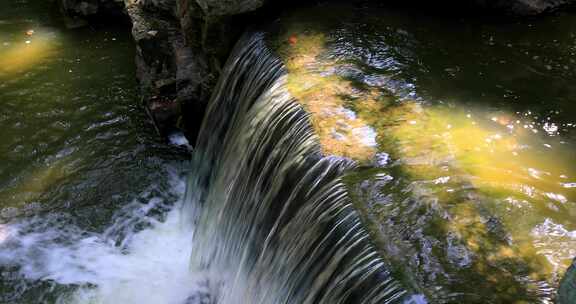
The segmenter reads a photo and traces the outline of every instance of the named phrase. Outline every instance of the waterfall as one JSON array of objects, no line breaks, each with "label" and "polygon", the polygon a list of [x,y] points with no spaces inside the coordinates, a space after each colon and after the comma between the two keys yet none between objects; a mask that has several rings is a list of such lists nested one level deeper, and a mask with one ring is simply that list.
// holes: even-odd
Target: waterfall
[{"label": "waterfall", "polygon": [[0,269],[3,273],[0,283],[0,302],[15,303],[105,304],[208,304],[393,303],[425,303],[420,296],[412,296],[393,278],[369,238],[341,180],[347,170],[354,168],[354,163],[345,159],[323,156],[306,113],[285,89],[286,75],[282,62],[267,49],[262,33],[252,33],[243,37],[228,62],[210,104],[193,156],[186,187],[178,164],[163,164],[166,180],[161,179],[116,211],[106,230],[94,231],[76,223],[70,215],[58,213],[0,224]]},{"label": "waterfall", "polygon": [[217,303],[395,303],[407,300],[406,292],[390,274],[371,241],[341,179],[345,171],[354,167],[354,163],[346,159],[323,156],[306,112],[285,90],[286,72],[281,61],[267,47],[263,33],[248,33],[239,42],[228,62],[211,100],[201,129],[192,163],[194,173],[189,179],[183,214],[193,216],[187,221],[194,223],[194,248],[191,259],[191,267],[196,272],[205,273],[209,279],[212,292]]}]

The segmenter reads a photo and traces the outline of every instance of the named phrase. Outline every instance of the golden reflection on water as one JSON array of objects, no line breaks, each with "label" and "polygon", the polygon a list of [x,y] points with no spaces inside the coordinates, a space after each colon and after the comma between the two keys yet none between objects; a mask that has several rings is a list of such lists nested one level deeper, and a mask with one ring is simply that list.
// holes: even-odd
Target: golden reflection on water
[{"label": "golden reflection on water", "polygon": [[0,192],[0,201],[3,207],[18,207],[26,205],[37,200],[52,187],[59,185],[69,176],[75,171],[71,164],[65,159],[60,159],[32,170],[14,181],[12,186],[6,188]]},{"label": "golden reflection on water", "polygon": [[[472,229],[486,221],[486,216],[478,218],[469,211],[462,213],[462,206],[482,205],[473,209],[486,209],[497,216],[514,241],[514,247],[500,245],[487,256],[488,262],[513,257],[520,257],[528,263],[536,263],[529,268],[538,270],[534,273],[549,274],[564,270],[570,263],[574,253],[564,249],[564,255],[550,255],[548,248],[558,247],[558,243],[551,239],[537,241],[538,248],[533,247],[536,243],[533,230],[549,217],[569,223],[576,215],[574,191],[564,188],[561,182],[568,176],[575,176],[574,168],[569,158],[571,148],[557,140],[555,145],[544,146],[542,136],[522,128],[517,130],[500,125],[498,117],[479,109],[463,109],[456,107],[429,107],[416,113],[407,106],[402,106],[409,108],[386,129],[398,151],[396,155],[406,163],[405,170],[414,180],[431,180],[443,177],[464,180],[460,185],[453,182],[443,186],[435,184],[438,191],[449,192],[438,196],[442,202],[450,204],[459,201],[456,208],[451,208],[450,212],[455,218],[448,225],[466,240],[471,250],[478,250],[489,242],[480,232],[487,228]],[[463,188],[473,188],[476,202],[463,203],[449,193],[458,191]],[[565,205],[565,214],[556,209]],[[501,205],[517,203],[505,208]],[[512,114],[499,114],[511,118]],[[441,173],[434,167],[442,167]],[[573,241],[564,245],[573,245]]]},{"label": "golden reflection on water", "polygon": [[[427,197],[431,195],[448,211],[449,219],[441,219],[440,230],[431,233],[440,236],[454,232],[474,254],[476,260],[471,267],[488,280],[504,289],[496,291],[504,298],[514,299],[520,288],[538,289],[534,282],[545,280],[556,281],[576,254],[576,222],[576,170],[573,145],[564,141],[551,121],[540,127],[524,115],[503,110],[494,111],[457,104],[433,106],[410,100],[397,101],[377,88],[358,88],[352,81],[331,73],[340,63],[319,57],[325,49],[326,37],[322,34],[302,29],[300,24],[293,24],[276,41],[278,51],[284,59],[289,72],[288,89],[311,115],[312,124],[320,138],[324,153],[352,158],[361,162],[370,161],[378,151],[388,152],[412,182],[411,188],[415,196]],[[548,222],[569,225],[563,238],[548,237],[551,233],[538,234],[537,230]],[[506,236],[493,233],[494,227],[485,226],[495,216],[512,242],[505,241]],[[518,269],[530,269],[522,272],[533,282],[522,286],[515,282],[514,273]],[[375,146],[365,139],[366,133],[353,133],[355,129],[373,130]]]},{"label": "golden reflection on water", "polygon": [[376,132],[366,121],[357,116],[355,112],[345,108],[341,95],[353,89],[350,83],[337,77],[323,77],[318,74],[319,70],[308,71],[310,67],[315,65],[317,56],[322,52],[325,39],[323,34],[297,35],[283,36],[283,46],[280,50],[287,58],[286,66],[290,72],[288,79],[288,90],[300,101],[302,105],[311,114],[311,121],[318,135],[324,154],[344,156],[358,160],[370,160],[377,151]]},{"label": "golden reflection on water", "polygon": [[[454,165],[463,169],[471,178],[475,185],[494,185],[517,191],[523,185],[539,190],[522,192],[532,198],[540,197],[555,198],[562,202],[567,202],[572,191],[562,185],[569,176],[575,176],[571,162],[562,156],[569,156],[571,147],[553,138],[548,141],[537,134],[521,129],[516,130],[504,127],[485,117],[493,116],[479,109],[464,109],[456,107],[429,107],[418,113],[405,113],[395,119],[394,136],[398,138],[406,155],[416,157],[424,150],[437,155],[439,159],[450,158]],[[542,142],[554,142],[553,146]]]},{"label": "golden reflection on water", "polygon": [[0,45],[0,76],[7,73],[9,75],[16,72],[24,71],[40,63],[44,60],[56,54],[57,46],[57,36],[53,33],[47,31],[37,30],[27,30],[22,33],[22,37],[16,41],[10,42],[4,42],[4,45]]},{"label": "golden reflection on water", "polygon": [[[58,50],[58,36],[55,32],[42,28],[22,30],[21,35],[11,40],[5,41],[0,41],[0,77],[12,77],[14,74],[24,72],[42,64],[50,58],[56,55]],[[37,199],[50,187],[64,178],[67,174],[63,160],[58,160],[49,164],[43,165],[32,171],[27,173],[13,181],[11,185],[0,191],[0,201],[3,207],[11,207],[22,206]]]}]

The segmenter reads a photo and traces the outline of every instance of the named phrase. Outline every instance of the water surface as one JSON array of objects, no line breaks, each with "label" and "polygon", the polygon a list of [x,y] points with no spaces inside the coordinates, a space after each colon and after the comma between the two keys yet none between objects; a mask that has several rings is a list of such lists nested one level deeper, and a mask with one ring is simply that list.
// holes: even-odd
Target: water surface
[{"label": "water surface", "polygon": [[[143,303],[142,298],[157,302],[157,298],[144,292],[134,293],[147,283],[140,280],[170,273],[176,279],[175,271],[164,268],[171,266],[187,271],[172,258],[165,263],[154,260],[154,256],[168,258],[168,245],[162,241],[182,245],[171,252],[183,259],[187,257],[178,250],[190,250],[188,234],[178,234],[177,224],[168,224],[150,234],[132,236],[136,232],[156,225],[184,193],[180,162],[187,157],[180,150],[168,147],[158,139],[140,107],[134,72],[134,47],[127,26],[95,26],[76,30],[65,30],[51,1],[10,1],[0,2],[0,272],[0,303],[112,303],[110,297],[129,303]],[[133,284],[120,290],[114,288],[127,281]],[[161,286],[156,289],[155,296],[165,297]],[[187,238],[187,242],[173,241],[179,236]],[[153,254],[155,247],[166,254]],[[175,296],[179,286],[169,292]]]},{"label": "water surface", "polygon": [[322,5],[289,14],[279,21],[270,42],[283,57],[290,73],[288,85],[290,91],[312,115],[311,119],[326,153],[352,158],[372,168],[360,170],[349,177],[350,186],[383,252],[400,277],[432,299],[446,302],[547,302],[554,298],[557,282],[576,254],[576,217],[575,90],[576,17],[571,11],[523,20],[490,18],[468,14],[453,15],[390,7],[331,5]]}]

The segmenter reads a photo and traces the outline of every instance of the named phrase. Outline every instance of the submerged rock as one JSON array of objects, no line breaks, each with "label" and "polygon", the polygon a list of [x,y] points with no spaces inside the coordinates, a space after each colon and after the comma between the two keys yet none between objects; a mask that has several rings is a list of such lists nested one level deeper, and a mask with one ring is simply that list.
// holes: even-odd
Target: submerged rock
[{"label": "submerged rock", "polygon": [[[437,70],[432,69],[445,56],[431,55],[430,49],[441,49],[447,58],[466,48],[452,48],[455,41],[481,46],[488,31],[484,30],[475,39],[456,39],[456,22],[449,27],[421,30],[438,19],[410,26],[410,12],[404,17],[371,7],[351,18],[348,8],[332,9],[330,16],[320,17],[325,7],[287,14],[280,19],[278,30],[271,35],[270,43],[281,56],[288,72],[287,89],[309,114],[324,154],[352,158],[362,165],[346,177],[349,192],[380,252],[405,284],[423,294],[433,303],[524,303],[549,302],[556,297],[557,279],[573,256],[574,233],[569,207],[575,196],[561,184],[563,177],[548,172],[560,167],[566,176],[576,176],[560,145],[542,145],[552,142],[561,135],[541,138],[539,131],[524,123],[526,116],[503,109],[488,109],[488,99],[477,101],[483,92],[467,88],[467,98],[476,98],[475,105],[464,103],[461,97],[451,93],[461,84],[451,74],[447,88],[432,85],[440,81],[447,65],[439,64]],[[482,59],[472,47],[459,62],[453,57],[445,61],[456,66],[453,71],[460,74],[460,69],[476,71]],[[376,147],[363,141],[365,132],[352,132],[370,128],[375,132]],[[500,50],[486,50],[489,59],[507,53],[509,47],[504,44]],[[541,157],[551,149],[557,149],[553,159]],[[499,79],[494,84],[515,85]],[[437,95],[427,93],[442,88],[442,93]],[[449,41],[443,41],[442,36],[449,33]],[[463,36],[474,32],[467,30]]]},{"label": "submerged rock", "polygon": [[560,285],[558,296],[558,304],[567,304],[576,303],[576,258],[570,267],[567,271]]}]

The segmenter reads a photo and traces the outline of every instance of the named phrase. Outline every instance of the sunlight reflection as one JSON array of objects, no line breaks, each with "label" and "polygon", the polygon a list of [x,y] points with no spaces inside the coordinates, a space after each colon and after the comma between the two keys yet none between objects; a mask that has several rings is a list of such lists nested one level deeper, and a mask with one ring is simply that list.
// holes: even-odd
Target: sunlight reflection
[{"label": "sunlight reflection", "polygon": [[357,116],[355,112],[345,107],[340,95],[353,90],[350,83],[337,77],[325,77],[307,68],[316,62],[316,57],[322,52],[325,39],[323,35],[307,34],[305,35],[290,35],[284,39],[285,45],[281,51],[289,58],[286,64],[290,72],[288,79],[288,88],[292,95],[296,97],[311,115],[312,124],[319,136],[319,140],[324,152],[331,155],[337,155],[365,161],[374,157],[377,151],[377,131],[363,119]]},{"label": "sunlight reflection", "polygon": [[15,207],[22,206],[37,200],[52,187],[56,185],[61,185],[64,180],[73,173],[74,169],[72,165],[73,160],[68,160],[68,162],[62,159],[40,167],[24,175],[14,182],[13,186],[3,189],[0,193],[0,200],[4,207]]},{"label": "sunlight reflection", "polygon": [[9,236],[8,229],[6,225],[0,224],[0,244],[1,244],[7,240]]},{"label": "sunlight reflection", "polygon": [[0,75],[4,73],[12,73],[28,69],[47,58],[55,55],[57,44],[57,35],[52,32],[44,30],[27,30],[22,40],[15,41],[0,49]]},{"label": "sunlight reflection", "polygon": [[[550,119],[544,123],[538,123],[538,118],[529,110],[514,113],[505,109],[496,110],[454,102],[430,105],[419,100],[397,99],[379,84],[374,86],[358,83],[357,79],[337,74],[340,67],[351,64],[322,56],[327,47],[325,34],[302,29],[296,24],[279,37],[277,50],[284,60],[289,73],[287,88],[309,113],[324,153],[352,158],[362,163],[371,162],[380,151],[389,154],[393,165],[401,165],[402,171],[409,179],[412,194],[416,200],[428,200],[443,207],[449,219],[442,225],[446,231],[436,231],[441,239],[444,233],[456,236],[466,247],[454,244],[458,261],[464,261],[468,250],[475,261],[474,268],[496,282],[506,280],[507,273],[494,273],[492,266],[511,260],[523,261],[532,270],[530,277],[534,282],[551,278],[567,265],[574,253],[563,250],[551,262],[549,253],[558,248],[532,233],[535,226],[544,222],[547,214],[562,224],[570,223],[570,218],[576,215],[576,185],[566,180],[576,176],[576,168],[573,162],[573,146],[563,141],[559,125]],[[494,219],[506,234],[495,233]],[[501,243],[499,238],[509,238],[514,241]]]}]

